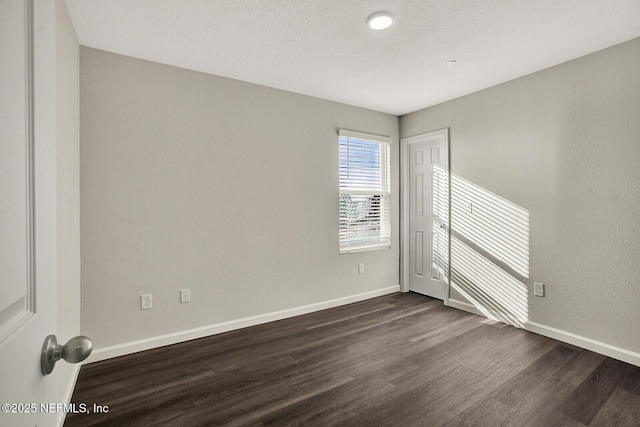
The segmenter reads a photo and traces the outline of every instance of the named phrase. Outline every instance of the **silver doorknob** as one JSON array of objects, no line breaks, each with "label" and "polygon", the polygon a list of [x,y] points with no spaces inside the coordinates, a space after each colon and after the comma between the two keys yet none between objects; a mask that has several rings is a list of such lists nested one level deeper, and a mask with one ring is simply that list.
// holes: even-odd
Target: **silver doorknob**
[{"label": "silver doorknob", "polygon": [[77,363],[86,359],[92,351],[93,345],[92,340],[85,336],[78,336],[71,339],[63,346],[57,343],[57,339],[55,335],[49,335],[45,340],[42,348],[41,361],[41,368],[43,375],[47,375],[52,372],[56,362],[62,358],[69,363]]}]

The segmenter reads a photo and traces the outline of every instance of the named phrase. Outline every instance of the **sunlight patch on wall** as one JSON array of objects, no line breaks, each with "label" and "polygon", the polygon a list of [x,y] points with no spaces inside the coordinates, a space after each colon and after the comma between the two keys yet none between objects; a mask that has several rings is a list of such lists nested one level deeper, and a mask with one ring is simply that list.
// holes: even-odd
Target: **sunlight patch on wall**
[{"label": "sunlight patch on wall", "polygon": [[525,278],[529,278],[529,212],[523,208],[462,178],[452,175],[451,182],[451,203],[452,229],[492,256],[506,264],[516,272]]},{"label": "sunlight patch on wall", "polygon": [[451,242],[451,254],[452,262],[450,283],[452,287],[467,299],[487,317],[517,326],[522,328],[528,320],[528,290],[526,285],[515,278],[452,235]]}]

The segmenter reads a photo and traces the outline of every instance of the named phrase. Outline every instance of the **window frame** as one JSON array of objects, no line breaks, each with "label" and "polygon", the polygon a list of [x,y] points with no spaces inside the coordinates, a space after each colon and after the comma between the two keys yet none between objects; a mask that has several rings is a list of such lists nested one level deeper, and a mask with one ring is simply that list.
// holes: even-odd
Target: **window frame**
[{"label": "window frame", "polygon": [[[338,133],[338,142],[339,150],[338,161],[339,165],[338,170],[339,177],[338,192],[338,202],[339,230],[338,234],[339,244],[339,254],[345,254],[391,248],[391,146],[392,142],[391,137],[340,129]],[[341,172],[342,166],[346,161],[348,169],[348,159],[344,160],[342,146],[344,137],[348,145],[350,139],[378,144],[380,148],[379,161],[376,167],[380,174],[380,188],[343,188],[344,181]],[[365,235],[360,239],[351,239],[351,242],[345,242],[345,229],[342,224],[348,220],[343,214],[341,207],[342,195],[380,197],[379,208],[379,224],[378,239],[368,239]],[[365,233],[361,228],[360,233]]]}]

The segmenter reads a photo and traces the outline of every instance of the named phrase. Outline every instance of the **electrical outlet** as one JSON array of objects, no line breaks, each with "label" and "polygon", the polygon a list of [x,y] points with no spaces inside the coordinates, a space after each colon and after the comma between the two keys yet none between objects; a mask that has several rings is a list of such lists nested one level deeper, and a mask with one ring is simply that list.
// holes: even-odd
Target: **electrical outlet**
[{"label": "electrical outlet", "polygon": [[543,297],[544,297],[544,285],[543,283],[535,282],[534,285],[534,296]]},{"label": "electrical outlet", "polygon": [[152,295],[150,294],[144,294],[146,295],[141,295],[141,308],[142,310],[151,309],[152,307]]},{"label": "electrical outlet", "polygon": [[180,299],[181,303],[186,303],[190,302],[190,289],[181,289],[180,294]]},{"label": "electrical outlet", "polygon": [[364,274],[364,263],[359,263],[358,266],[358,273],[360,274]]}]

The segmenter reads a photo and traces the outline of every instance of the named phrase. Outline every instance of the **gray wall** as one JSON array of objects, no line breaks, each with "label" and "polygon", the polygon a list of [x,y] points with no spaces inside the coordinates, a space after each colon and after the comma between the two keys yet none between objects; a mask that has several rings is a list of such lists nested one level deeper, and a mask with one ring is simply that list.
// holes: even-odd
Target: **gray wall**
[{"label": "gray wall", "polygon": [[[401,136],[406,137],[446,127],[450,128],[451,172],[460,185],[452,190],[452,232],[460,247],[452,257],[452,269],[458,272],[457,285],[473,296],[476,304],[500,312],[507,317],[524,313],[525,320],[579,335],[636,352],[640,350],[640,210],[640,38],[555,67],[467,96],[401,117]],[[546,283],[546,298],[533,298],[532,292],[533,281]],[[529,241],[524,246],[505,242],[512,236],[522,231]],[[500,255],[491,250],[491,241],[501,241],[512,253]],[[517,257],[528,260],[528,273],[512,261]],[[470,302],[454,289],[452,298],[465,302]],[[464,210],[465,202],[474,201],[473,213]],[[476,263],[472,269],[468,268],[470,260]]]},{"label": "gray wall", "polygon": [[[82,332],[92,337],[98,348],[367,292],[399,285],[398,208],[398,179],[393,179],[392,230],[394,243],[391,249],[340,256],[338,252],[338,128],[392,136],[392,169],[398,170],[398,117],[82,47],[80,51],[80,160],[82,288]],[[153,310],[140,310],[140,294],[153,293]],[[191,288],[191,304],[179,304],[179,289]],[[359,276],[356,264],[365,262],[366,273]]]}]

